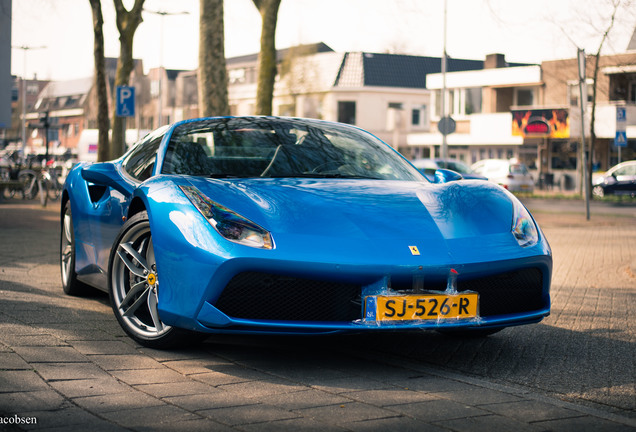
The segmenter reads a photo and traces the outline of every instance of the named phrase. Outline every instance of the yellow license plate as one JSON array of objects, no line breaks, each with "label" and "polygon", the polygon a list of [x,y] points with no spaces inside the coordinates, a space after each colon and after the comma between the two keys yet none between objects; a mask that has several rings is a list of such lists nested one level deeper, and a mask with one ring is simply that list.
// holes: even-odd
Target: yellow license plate
[{"label": "yellow license plate", "polygon": [[473,318],[477,316],[479,297],[478,293],[459,293],[457,294],[433,294],[394,296],[370,296],[365,298],[365,318],[377,321],[392,321],[427,320]]}]

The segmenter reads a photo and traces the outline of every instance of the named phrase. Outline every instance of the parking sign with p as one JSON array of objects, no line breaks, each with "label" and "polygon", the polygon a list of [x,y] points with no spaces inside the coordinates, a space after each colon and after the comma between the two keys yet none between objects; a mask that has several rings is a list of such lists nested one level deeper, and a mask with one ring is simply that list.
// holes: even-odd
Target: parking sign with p
[{"label": "parking sign with p", "polygon": [[118,86],[116,89],[116,115],[119,117],[135,117],[135,88],[128,86]]}]

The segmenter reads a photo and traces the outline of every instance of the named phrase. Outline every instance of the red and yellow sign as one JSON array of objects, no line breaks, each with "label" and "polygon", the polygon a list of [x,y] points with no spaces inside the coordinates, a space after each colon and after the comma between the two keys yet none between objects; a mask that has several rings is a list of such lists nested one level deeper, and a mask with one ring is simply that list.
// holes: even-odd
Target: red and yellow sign
[{"label": "red and yellow sign", "polygon": [[521,136],[525,138],[541,137],[550,138],[570,138],[570,124],[569,113],[567,109],[533,109],[529,110],[512,110],[512,136]]}]

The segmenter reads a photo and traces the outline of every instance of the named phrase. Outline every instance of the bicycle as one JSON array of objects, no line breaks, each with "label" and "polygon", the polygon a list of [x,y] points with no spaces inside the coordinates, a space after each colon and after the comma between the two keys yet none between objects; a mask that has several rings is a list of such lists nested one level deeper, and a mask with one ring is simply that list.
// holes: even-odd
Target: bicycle
[{"label": "bicycle", "polygon": [[29,200],[34,199],[37,195],[39,190],[38,183],[38,174],[34,170],[28,169],[24,169],[19,172],[18,176],[18,180],[22,186],[22,190],[21,190],[23,198]]},{"label": "bicycle", "polygon": [[37,177],[37,181],[31,183],[36,183],[36,189],[39,191],[40,199],[42,206],[46,206],[48,199],[55,201],[59,199],[63,188],[64,179],[67,173],[67,168],[63,165],[57,165],[55,161],[51,160],[44,164]]},{"label": "bicycle", "polygon": [[4,199],[10,199],[19,194],[24,199],[33,199],[37,193],[36,179],[37,175],[35,171],[27,169],[20,169],[20,164],[17,164],[9,166],[2,166],[0,169],[0,180],[4,185],[2,193]]}]

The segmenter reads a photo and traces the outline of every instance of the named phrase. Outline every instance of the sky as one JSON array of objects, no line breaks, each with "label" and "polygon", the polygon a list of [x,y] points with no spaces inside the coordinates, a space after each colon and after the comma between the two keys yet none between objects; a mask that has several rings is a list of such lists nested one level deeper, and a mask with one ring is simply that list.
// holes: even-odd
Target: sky
[{"label": "sky", "polygon": [[[488,53],[503,53],[510,62],[537,63],[541,61],[576,57],[577,48],[582,48],[589,54],[597,52],[603,34],[610,26],[613,0],[282,0],[279,11],[276,38],[277,49],[300,44],[324,42],[337,52],[358,51],[378,53],[388,52],[404,54],[440,57],[444,49],[444,32],[448,56],[456,58],[483,60]],[[92,17],[88,0],[12,0],[12,47],[29,46],[30,50],[12,49],[12,74],[29,78],[64,80],[91,77],[93,72],[93,40]],[[194,70],[198,63],[198,0],[146,0],[144,18],[135,35],[133,51],[134,57],[143,59],[145,70],[162,65],[168,69]],[[224,0],[226,57],[257,53],[260,45],[260,17],[251,0]],[[636,26],[636,0],[621,0],[621,5],[602,52],[607,55],[625,52]],[[119,43],[112,0],[102,0],[106,56],[119,57]],[[151,11],[171,13],[162,17]],[[125,0],[124,4],[130,6],[133,2]],[[443,15],[446,2],[446,21]]]}]

